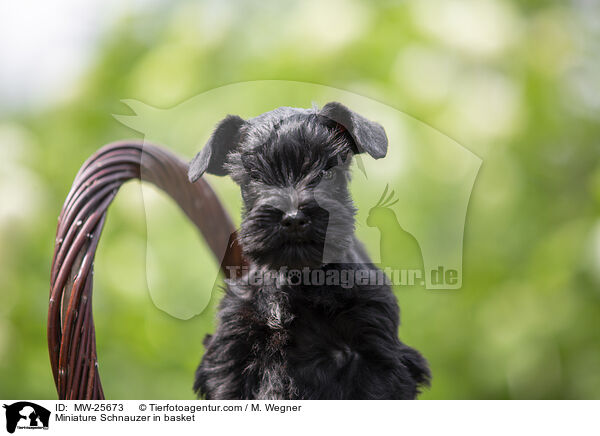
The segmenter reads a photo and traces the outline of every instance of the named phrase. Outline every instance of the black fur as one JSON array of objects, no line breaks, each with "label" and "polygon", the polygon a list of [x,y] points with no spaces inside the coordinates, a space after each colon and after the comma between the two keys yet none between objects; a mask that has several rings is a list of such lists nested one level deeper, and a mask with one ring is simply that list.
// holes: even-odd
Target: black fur
[{"label": "black fur", "polygon": [[[194,391],[208,399],[415,399],[421,386],[428,385],[430,377],[427,361],[416,351],[398,340],[399,310],[395,297],[387,284],[354,285],[348,288],[338,284],[308,285],[303,281],[278,286],[273,282],[253,285],[245,278],[229,281],[218,312],[219,324],[215,333],[205,339],[206,352],[196,374]],[[208,143],[190,165],[190,180],[195,180],[206,171],[218,174],[227,173],[240,185],[244,202],[243,219],[239,236],[245,254],[251,262],[251,273],[287,267],[327,273],[352,270],[377,271],[354,234],[354,207],[347,186],[351,155],[365,151],[376,158],[384,157],[388,141],[381,126],[362,117],[338,103],[330,103],[321,110],[280,108],[247,121],[229,116],[218,126]],[[308,221],[298,232],[291,233],[282,225],[285,213],[305,216]],[[333,263],[324,258],[326,250],[336,255]]]}]

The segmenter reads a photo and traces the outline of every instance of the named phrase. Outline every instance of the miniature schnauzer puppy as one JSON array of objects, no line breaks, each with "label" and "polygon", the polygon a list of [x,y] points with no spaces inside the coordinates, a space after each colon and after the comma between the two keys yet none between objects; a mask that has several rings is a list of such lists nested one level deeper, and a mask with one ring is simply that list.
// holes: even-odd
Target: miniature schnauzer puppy
[{"label": "miniature schnauzer puppy", "polygon": [[[238,240],[251,267],[241,278],[226,280],[226,290],[220,305],[216,332],[205,339],[206,352],[197,370],[194,387],[197,394],[208,399],[414,399],[431,378],[427,363],[418,351],[402,343],[398,338],[399,309],[388,280],[356,280],[344,286],[338,279],[350,273],[370,277],[384,275],[371,261],[362,245],[354,235],[355,208],[348,190],[349,168],[352,155],[365,152],[376,159],[386,156],[388,141],[383,127],[333,101],[320,109],[279,108],[249,120],[230,115],[220,122],[206,145],[190,163],[188,175],[192,183],[206,172],[220,176],[229,175],[241,188],[244,212]],[[250,274],[295,270],[294,280],[249,280]]]}]

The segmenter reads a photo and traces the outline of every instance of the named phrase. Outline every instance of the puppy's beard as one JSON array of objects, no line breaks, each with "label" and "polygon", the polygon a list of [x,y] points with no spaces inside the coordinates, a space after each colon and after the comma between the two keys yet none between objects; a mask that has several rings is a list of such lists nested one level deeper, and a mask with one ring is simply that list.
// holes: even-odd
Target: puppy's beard
[{"label": "puppy's beard", "polygon": [[[271,208],[259,208],[249,211],[244,215],[239,234],[240,242],[246,256],[256,264],[273,269],[285,267],[290,268],[319,267],[326,263],[342,262],[344,255],[350,247],[354,232],[353,207],[343,207],[335,201],[332,206],[336,206],[336,212],[333,216],[323,208],[317,207],[311,209],[309,213],[311,224],[302,235],[292,236],[280,224],[281,212]],[[327,260],[323,257],[327,252]]]},{"label": "puppy's beard", "polygon": [[279,269],[284,267],[291,268],[316,267],[321,266],[323,262],[323,253],[324,239],[307,236],[306,238],[293,239],[286,235],[276,231],[268,232],[252,233],[249,231],[244,231],[244,225],[240,233],[240,239],[245,255],[258,265],[265,266],[271,269]]},{"label": "puppy's beard", "polygon": [[327,251],[335,253],[332,257],[330,253],[325,260],[325,240],[323,239],[317,242],[308,240],[292,241],[288,241],[270,246],[263,243],[259,248],[255,246],[250,248],[248,245],[245,245],[244,238],[240,238],[244,250],[244,254],[256,264],[271,270],[278,270],[284,268],[290,269],[319,268],[328,263],[343,263],[348,262],[348,258],[347,254],[352,244],[352,238],[347,236],[338,238],[334,241],[330,240],[327,243]]},{"label": "puppy's beard", "polygon": [[276,268],[281,268],[286,267],[291,269],[308,267],[311,268],[320,267],[323,263],[323,243],[319,244],[314,242],[301,241],[287,242],[277,250],[277,254],[271,260],[271,267]]}]

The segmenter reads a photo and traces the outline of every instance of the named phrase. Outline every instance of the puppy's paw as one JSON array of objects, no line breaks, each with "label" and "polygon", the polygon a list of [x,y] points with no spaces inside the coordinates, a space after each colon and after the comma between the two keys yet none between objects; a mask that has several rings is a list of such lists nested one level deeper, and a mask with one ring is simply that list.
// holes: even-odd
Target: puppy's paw
[{"label": "puppy's paw", "polygon": [[358,360],[359,356],[358,352],[352,350],[349,346],[345,345],[343,348],[332,350],[332,358],[338,368],[343,368]]},{"label": "puppy's paw", "polygon": [[405,346],[402,350],[401,360],[408,370],[417,386],[423,386],[427,387],[430,386],[431,374],[428,363],[424,357],[416,350],[407,346]]}]

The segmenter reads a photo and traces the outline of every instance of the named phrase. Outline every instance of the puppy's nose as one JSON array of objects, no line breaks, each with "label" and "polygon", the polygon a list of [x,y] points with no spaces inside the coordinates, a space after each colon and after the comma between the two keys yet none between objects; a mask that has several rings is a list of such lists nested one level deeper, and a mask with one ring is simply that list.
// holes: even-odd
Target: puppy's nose
[{"label": "puppy's nose", "polygon": [[281,221],[282,226],[291,232],[298,232],[303,230],[307,228],[309,223],[309,219],[303,212],[298,210],[293,212],[286,213],[283,217]]}]

